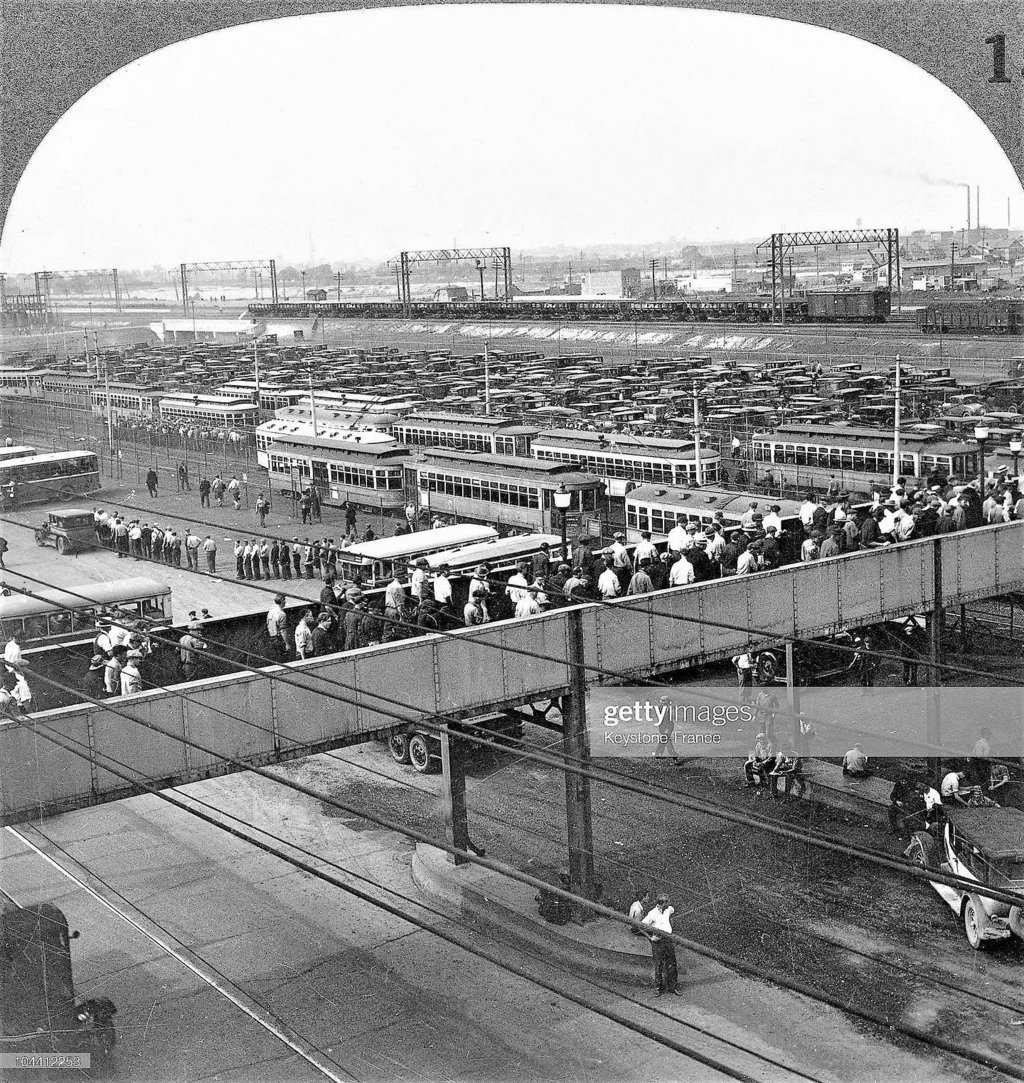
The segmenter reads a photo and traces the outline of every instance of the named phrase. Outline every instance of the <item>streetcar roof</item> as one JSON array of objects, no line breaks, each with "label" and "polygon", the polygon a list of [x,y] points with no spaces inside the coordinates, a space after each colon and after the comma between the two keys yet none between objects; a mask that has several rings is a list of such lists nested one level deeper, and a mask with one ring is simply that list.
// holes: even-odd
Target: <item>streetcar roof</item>
[{"label": "streetcar roof", "polygon": [[487,541],[429,554],[426,558],[430,567],[435,569],[445,564],[453,568],[475,567],[482,563],[498,563],[540,551],[541,544],[545,543],[553,548],[560,546],[561,540],[558,535],[539,533],[526,535],[516,535],[503,538],[493,538]]},{"label": "streetcar roof", "polygon": [[0,597],[0,621],[51,612],[55,610],[90,608],[97,606],[112,606],[120,603],[171,594],[171,588],[165,584],[145,577],[129,577],[115,582],[85,583],[62,589],[48,588],[33,591],[31,596],[13,594],[9,597]]},{"label": "streetcar roof", "polygon": [[630,491],[626,496],[627,503],[638,503],[647,505],[668,507],[678,512],[688,511],[697,514],[706,514],[719,511],[738,519],[747,511],[750,503],[757,501],[758,511],[765,515],[773,504],[778,504],[781,509],[780,515],[784,519],[799,516],[800,501],[771,498],[761,494],[719,490],[715,489],[654,485],[644,485]]},{"label": "streetcar roof", "polygon": [[418,531],[405,535],[356,544],[339,552],[339,560],[346,560],[357,557],[366,562],[404,557],[412,557],[432,551],[439,551],[498,537],[497,531],[490,527],[472,524],[460,524],[436,529]]},{"label": "streetcar roof", "polygon": [[91,456],[95,459],[95,453],[86,450],[69,451],[34,454],[14,459],[4,459],[0,465],[4,469],[22,465],[65,461],[86,456]]}]

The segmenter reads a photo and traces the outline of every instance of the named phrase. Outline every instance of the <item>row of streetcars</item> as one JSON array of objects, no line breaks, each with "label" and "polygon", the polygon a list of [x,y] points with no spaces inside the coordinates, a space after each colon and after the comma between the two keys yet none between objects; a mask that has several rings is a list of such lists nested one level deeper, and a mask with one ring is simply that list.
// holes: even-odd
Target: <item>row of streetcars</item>
[{"label": "row of streetcars", "polygon": [[249,304],[248,313],[256,319],[272,318],[390,319],[499,320],[723,322],[766,323],[778,319],[782,308],[787,321],[794,323],[838,322],[845,323],[883,323],[891,313],[890,292],[885,288],[862,291],[815,291],[774,300],[769,296],[741,296],[726,294],[716,297],[675,298],[652,301],[605,298],[582,298],[547,296],[519,297],[514,300],[442,301],[310,301]]}]

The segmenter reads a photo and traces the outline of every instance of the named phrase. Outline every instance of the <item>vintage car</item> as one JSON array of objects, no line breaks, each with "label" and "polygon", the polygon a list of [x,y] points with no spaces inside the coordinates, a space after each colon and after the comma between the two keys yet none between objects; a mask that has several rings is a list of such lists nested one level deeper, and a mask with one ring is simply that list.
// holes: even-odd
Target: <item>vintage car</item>
[{"label": "vintage car", "polygon": [[96,541],[93,512],[85,509],[67,509],[60,511],[49,512],[47,519],[33,532],[37,546],[44,546],[49,543],[54,544],[60,554],[65,555],[86,551],[96,547]]},{"label": "vintage car", "polygon": [[[878,649],[875,629],[868,628],[861,630],[841,631],[830,636],[796,644],[794,650],[795,673],[794,682],[803,686],[859,677],[862,668],[866,663],[874,668],[877,664],[871,654],[863,655],[858,651],[862,645],[869,652]],[[754,676],[759,684],[770,685],[787,681],[785,648],[779,647],[762,650],[754,658]]]},{"label": "vintage car", "polygon": [[1007,940],[1013,933],[1024,940],[1024,813],[1014,807],[948,808],[940,841],[926,831],[915,832],[906,854],[923,868],[929,868],[1011,894],[1020,894],[1020,906],[995,900],[964,887],[932,882],[932,886],[962,921],[968,942],[975,949],[986,948],[992,941]]}]

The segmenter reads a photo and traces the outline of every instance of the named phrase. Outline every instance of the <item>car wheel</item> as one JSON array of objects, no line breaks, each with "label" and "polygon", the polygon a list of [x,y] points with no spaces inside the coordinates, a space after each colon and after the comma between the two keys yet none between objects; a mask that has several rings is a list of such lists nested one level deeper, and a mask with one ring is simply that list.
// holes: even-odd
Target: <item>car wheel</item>
[{"label": "car wheel", "polygon": [[405,734],[397,733],[391,735],[388,741],[389,750],[392,757],[395,762],[403,765],[410,763],[409,737]]},{"label": "car wheel", "polygon": [[409,740],[409,759],[414,769],[419,773],[429,773],[432,769],[432,761],[427,741],[422,735],[416,734]]},{"label": "car wheel", "polygon": [[58,536],[56,543],[57,552],[61,555],[67,555],[70,551],[70,545],[69,541],[66,537]]},{"label": "car wheel", "polygon": [[777,656],[771,652],[764,652],[758,655],[755,666],[755,675],[759,684],[769,684],[776,683],[780,678],[782,666]]},{"label": "car wheel", "polygon": [[981,935],[981,929],[982,919],[978,911],[978,907],[972,899],[968,898],[963,905],[963,920],[966,937],[971,947],[976,950],[984,949],[987,945],[987,941]]}]

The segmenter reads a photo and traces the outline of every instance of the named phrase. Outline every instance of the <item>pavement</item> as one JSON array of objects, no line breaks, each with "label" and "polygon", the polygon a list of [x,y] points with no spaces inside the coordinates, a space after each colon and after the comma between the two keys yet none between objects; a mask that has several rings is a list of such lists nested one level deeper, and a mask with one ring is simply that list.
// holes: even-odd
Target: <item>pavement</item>
[{"label": "pavement", "polygon": [[[292,1080],[319,1078],[374,1080],[471,1079],[706,1080],[725,1078],[709,1061],[759,1080],[787,1080],[802,1072],[820,1080],[954,1079],[958,1076],[935,1055],[902,1049],[822,1005],[700,959],[685,959],[684,996],[654,999],[629,932],[604,922],[557,929],[538,920],[531,889],[495,882],[468,866],[457,870],[405,838],[257,776],[246,774],[185,786],[177,794],[238,816],[248,832],[262,829],[279,838],[275,845],[305,860],[473,948],[520,967],[544,988],[189,816],[149,795],[0,833],[0,887],[22,904],[47,900],[59,906],[82,936],[71,944],[77,995],[108,995],[118,1006],[119,1054],[108,1078],[146,1081],[207,1079]],[[472,928],[435,886],[447,879],[449,893],[460,880],[516,915],[516,929]],[[373,745],[335,756],[318,756],[280,771],[312,785],[331,773],[343,779],[347,760],[383,760]],[[629,955],[634,980],[586,971],[580,953]],[[430,893],[419,887],[426,865],[435,881]],[[558,995],[559,987],[583,999],[587,1007]],[[518,929],[532,926],[536,941],[528,944]]]}]

